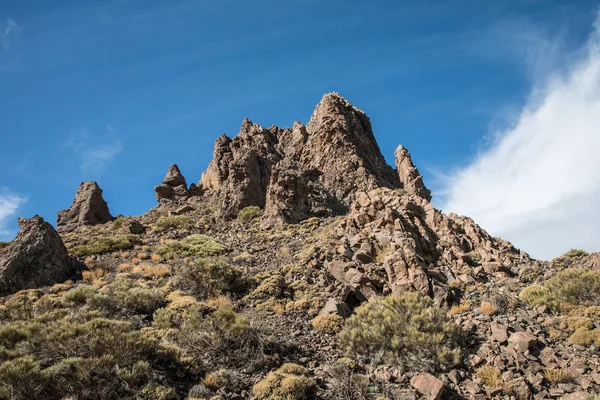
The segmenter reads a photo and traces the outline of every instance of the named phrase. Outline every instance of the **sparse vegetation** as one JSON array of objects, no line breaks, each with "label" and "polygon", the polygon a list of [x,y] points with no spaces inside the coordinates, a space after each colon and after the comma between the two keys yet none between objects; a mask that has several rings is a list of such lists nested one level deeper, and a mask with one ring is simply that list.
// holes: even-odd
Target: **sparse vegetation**
[{"label": "sparse vegetation", "polygon": [[544,370],[544,375],[546,379],[550,382],[554,384],[567,383],[574,381],[574,377],[567,369],[559,368],[555,368],[553,369],[548,369]]},{"label": "sparse vegetation", "polygon": [[169,216],[163,216],[159,218],[154,224],[155,229],[159,231],[166,231],[172,229],[181,230],[188,229],[194,226],[194,222],[190,217],[183,215],[173,215]]},{"label": "sparse vegetation", "polygon": [[261,208],[257,206],[248,206],[239,211],[237,215],[237,219],[243,222],[248,222],[252,220],[261,216],[263,212]]},{"label": "sparse vegetation", "polygon": [[175,241],[168,244],[157,249],[156,253],[166,260],[172,259],[178,256],[185,257],[194,257],[203,258],[222,254],[226,251],[226,247],[213,238],[202,234],[193,234],[179,241]]},{"label": "sparse vegetation", "polygon": [[134,235],[113,235],[109,236],[91,237],[86,240],[84,244],[75,246],[69,248],[70,253],[77,257],[83,257],[117,251],[132,249],[139,241],[138,237]]},{"label": "sparse vegetation", "polygon": [[312,325],[315,330],[325,333],[330,334],[334,334],[340,331],[342,327],[344,320],[342,317],[336,314],[323,314],[319,315],[312,320]]},{"label": "sparse vegetation", "polygon": [[500,374],[499,369],[491,365],[485,365],[478,369],[475,375],[480,378],[482,383],[486,386],[491,387],[495,387],[499,384]]},{"label": "sparse vegetation", "polygon": [[262,400],[276,400],[280,399],[293,400],[300,400],[307,399],[316,386],[314,380],[307,376],[308,372],[304,367],[294,364],[287,363],[281,366],[278,370],[271,372],[262,380],[254,386],[252,392],[257,399]]},{"label": "sparse vegetation", "polygon": [[451,322],[443,310],[433,305],[432,299],[413,293],[407,293],[402,296],[390,296],[373,300],[358,307],[354,315],[347,320],[345,326],[338,336],[340,343],[349,357],[368,358],[375,363],[389,363],[396,364],[407,370],[429,370],[444,369],[458,364],[461,358],[460,343],[462,333],[459,327]]},{"label": "sparse vegetation", "polygon": [[224,260],[219,258],[207,258],[187,263],[180,267],[175,278],[175,282],[177,286],[186,291],[201,299],[205,299],[225,293],[234,296],[239,296],[244,294],[249,286],[249,282],[244,276],[241,270],[231,265]]}]

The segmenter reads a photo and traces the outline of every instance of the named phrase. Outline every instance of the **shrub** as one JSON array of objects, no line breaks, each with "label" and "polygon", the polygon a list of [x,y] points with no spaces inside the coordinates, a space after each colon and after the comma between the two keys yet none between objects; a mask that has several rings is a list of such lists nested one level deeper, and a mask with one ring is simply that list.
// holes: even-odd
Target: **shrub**
[{"label": "shrub", "polygon": [[434,370],[454,366],[460,361],[460,342],[462,338],[462,332],[459,326],[451,322],[443,310],[435,306],[430,298],[416,293],[407,293],[401,296],[391,296],[376,299],[364,304],[355,310],[354,315],[347,320],[345,326],[338,336],[341,346],[345,349],[348,356],[356,356],[360,358],[368,358],[375,363],[394,363],[407,370]]},{"label": "shrub", "polygon": [[323,314],[319,315],[312,320],[312,325],[315,330],[325,333],[330,334],[334,334],[340,331],[342,327],[344,320],[342,317],[336,314]]},{"label": "shrub", "polygon": [[574,379],[574,377],[567,369],[558,368],[554,369],[545,369],[544,374],[545,378],[550,382],[555,384],[572,382]]},{"label": "shrub", "polygon": [[305,368],[294,364],[285,364],[277,370],[268,374],[265,378],[254,385],[252,392],[257,399],[262,400],[280,399],[291,400],[298,400],[307,399],[314,390],[316,385],[313,379],[307,376],[307,372]]},{"label": "shrub", "polygon": [[87,303],[90,307],[98,309],[108,314],[116,313],[121,315],[142,314],[150,316],[164,303],[164,297],[160,290],[138,286],[135,281],[127,278],[118,278],[110,284],[100,290],[89,299]]},{"label": "shrub", "polygon": [[205,299],[225,293],[235,295],[243,293],[247,290],[248,282],[244,277],[240,270],[221,259],[210,259],[200,259],[195,262],[183,265],[177,273],[175,280],[176,284],[184,290],[201,299]]},{"label": "shrub", "polygon": [[539,306],[543,305],[550,306],[554,306],[552,295],[548,289],[542,286],[538,285],[533,285],[527,287],[522,290],[519,297],[523,301],[533,306]]},{"label": "shrub", "polygon": [[266,353],[274,347],[267,340],[261,330],[251,325],[249,320],[229,309],[220,309],[206,315],[200,310],[190,310],[186,315],[179,337],[180,344],[186,355],[194,360],[203,370],[213,370],[220,368],[238,367],[243,366],[250,369],[260,366],[269,360]]},{"label": "shrub", "polygon": [[589,254],[585,251],[580,249],[571,249],[571,250],[563,254],[561,257],[567,257],[572,258],[577,257],[586,256]]},{"label": "shrub", "polygon": [[373,391],[369,384],[369,377],[363,374],[355,373],[353,364],[347,359],[340,359],[329,367],[327,371],[327,381],[330,388],[331,395],[334,400],[365,400],[373,398]]},{"label": "shrub", "polygon": [[496,306],[494,304],[487,302],[482,302],[480,306],[480,311],[484,314],[490,316],[488,315],[493,315],[497,310]]},{"label": "shrub", "polygon": [[190,217],[181,215],[173,215],[171,216],[164,216],[159,218],[154,224],[155,228],[159,231],[165,231],[171,229],[175,229],[180,230],[189,228],[193,227],[194,223]]},{"label": "shrub", "polygon": [[72,289],[68,291],[63,295],[62,299],[62,303],[67,306],[80,306],[86,304],[89,298],[93,295],[98,291],[98,286],[93,286],[83,285]]},{"label": "shrub", "polygon": [[454,305],[450,308],[449,313],[450,316],[453,316],[463,312],[469,311],[471,307],[470,303],[468,302],[463,302],[461,301],[458,305]]},{"label": "shrub", "polygon": [[495,387],[499,384],[500,373],[499,369],[493,366],[489,365],[485,365],[477,370],[476,374],[481,380],[484,385],[490,387]]},{"label": "shrub", "polygon": [[600,271],[580,268],[571,268],[558,272],[555,276],[544,282],[544,285],[558,301],[575,305],[585,305],[592,306],[600,303]]},{"label": "shrub", "polygon": [[160,255],[164,259],[172,259],[176,256],[193,257],[197,257],[201,258],[223,254],[226,250],[225,246],[214,239],[208,236],[200,234],[193,234],[179,241],[170,243],[157,249],[156,253]]},{"label": "shrub", "polygon": [[285,296],[286,286],[285,280],[282,272],[278,270],[273,271],[266,271],[258,274],[254,277],[259,283],[258,287],[249,295],[249,299],[257,299],[262,300],[270,298],[280,298]]},{"label": "shrub", "polygon": [[576,329],[572,335],[568,339],[568,341],[576,345],[584,346],[588,346],[594,343],[596,346],[600,346],[600,329],[596,329],[590,330],[585,327],[581,327]]},{"label": "shrub", "polygon": [[256,206],[249,206],[242,209],[242,210],[238,212],[237,219],[243,222],[247,222],[259,217],[262,215],[262,211],[260,207]]},{"label": "shrub", "polygon": [[70,253],[77,257],[83,257],[117,251],[132,249],[140,240],[134,235],[111,235],[113,236],[97,237],[93,237],[88,239],[85,244],[72,247],[69,249]]}]

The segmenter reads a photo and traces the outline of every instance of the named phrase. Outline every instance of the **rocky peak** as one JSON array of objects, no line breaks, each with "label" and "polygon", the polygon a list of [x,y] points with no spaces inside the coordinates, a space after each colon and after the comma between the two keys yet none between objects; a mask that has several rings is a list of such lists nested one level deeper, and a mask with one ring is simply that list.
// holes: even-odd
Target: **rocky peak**
[{"label": "rocky peak", "polygon": [[82,182],[77,190],[75,198],[71,207],[57,213],[57,228],[58,232],[67,232],[72,231],[81,226],[101,224],[111,221],[115,219],[110,213],[108,206],[102,195],[103,191],[94,180],[90,182]]},{"label": "rocky peak", "polygon": [[395,161],[398,174],[402,187],[411,193],[413,193],[431,202],[431,192],[425,186],[422,179],[422,176],[414,165],[407,149],[400,144],[395,151]]},{"label": "rocky peak", "polygon": [[291,222],[297,222],[313,215],[334,214],[346,212],[357,191],[380,187],[397,188],[401,187],[398,176],[392,168],[386,164],[374,137],[369,119],[361,110],[353,106],[336,92],[325,95],[314,111],[308,126],[296,121],[291,128],[282,129],[274,125],[267,129],[247,119],[243,121],[239,134],[232,139],[222,134],[216,141],[212,160],[200,180],[200,187],[221,200],[223,216],[232,218],[244,207],[257,206],[266,208],[265,216]]},{"label": "rocky peak", "polygon": [[75,275],[82,265],[79,261],[69,255],[67,250],[56,230],[41,217],[37,215],[30,219],[19,218],[20,233],[2,253],[0,257],[0,295],[6,295],[24,289],[38,287],[64,281]]},{"label": "rocky peak", "polygon": [[175,163],[169,167],[166,175],[161,184],[154,188],[157,201],[165,200],[168,201],[184,200],[191,196],[195,191],[195,186],[188,188],[186,181],[179,168]]}]

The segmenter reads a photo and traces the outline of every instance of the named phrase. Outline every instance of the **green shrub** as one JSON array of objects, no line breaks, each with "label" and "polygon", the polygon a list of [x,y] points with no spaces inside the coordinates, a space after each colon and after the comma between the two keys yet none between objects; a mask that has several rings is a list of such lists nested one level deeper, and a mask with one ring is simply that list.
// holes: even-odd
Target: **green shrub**
[{"label": "green shrub", "polygon": [[109,285],[104,287],[88,299],[87,303],[90,307],[95,308],[109,315],[116,313],[122,315],[132,315],[141,314],[151,316],[165,301],[163,294],[159,289],[142,287],[137,285],[136,281],[126,278],[118,278]]},{"label": "green shrub", "polygon": [[182,215],[173,215],[171,216],[164,216],[159,218],[154,224],[155,228],[159,231],[164,231],[172,229],[182,230],[183,229],[187,229],[193,227],[194,223],[190,217]]},{"label": "green shrub", "polygon": [[184,264],[177,272],[175,279],[176,284],[181,288],[199,298],[204,299],[226,293],[236,296],[242,294],[247,290],[248,282],[243,276],[242,271],[223,260],[218,258],[198,259],[196,262]]},{"label": "green shrub", "polygon": [[600,271],[580,268],[571,268],[559,272],[554,276],[545,282],[544,285],[552,294],[556,299],[562,303],[567,303],[573,305],[586,305],[591,306],[600,304]]},{"label": "green shrub", "polygon": [[460,347],[462,332],[459,326],[451,322],[445,311],[435,306],[430,298],[416,293],[407,293],[401,296],[390,296],[365,303],[355,310],[354,315],[346,321],[345,326],[338,336],[341,345],[349,357],[369,359],[375,364],[386,363],[394,363],[406,370],[441,370],[459,363],[461,354]]},{"label": "green shrub", "polygon": [[92,295],[94,295],[98,290],[98,286],[91,286],[83,285],[72,289],[68,291],[63,295],[62,299],[62,303],[66,306],[77,306],[84,305]]},{"label": "green shrub", "polygon": [[207,315],[191,310],[186,314],[179,338],[179,342],[186,355],[192,358],[203,370],[215,370],[219,368],[239,367],[243,366],[251,369],[261,367],[270,360],[267,354],[273,350],[273,345],[261,329],[251,325],[249,320],[229,309],[219,309]]},{"label": "green shrub", "polygon": [[242,209],[242,210],[238,212],[237,219],[243,222],[247,222],[259,217],[262,215],[262,211],[260,207],[256,206],[249,206]]},{"label": "green shrub", "polygon": [[257,399],[262,400],[298,400],[307,399],[314,390],[316,386],[314,380],[306,375],[308,374],[305,368],[295,364],[285,364],[277,370],[269,373],[265,378],[254,385],[252,392]]},{"label": "green shrub", "polygon": [[533,306],[539,306],[543,305],[555,307],[553,296],[550,291],[546,288],[542,286],[538,285],[533,285],[523,289],[519,296],[521,300]]},{"label": "green shrub", "polygon": [[172,259],[177,256],[192,257],[197,257],[201,258],[223,254],[226,250],[225,246],[217,241],[213,238],[202,234],[193,234],[181,240],[182,241],[173,242],[159,248],[156,252],[158,254],[167,260]]},{"label": "green shrub", "polygon": [[135,244],[139,243],[139,239],[134,235],[111,235],[113,236],[93,237],[88,239],[85,244],[72,247],[69,249],[70,253],[77,257],[83,257],[117,251],[132,249]]},{"label": "green shrub", "polygon": [[127,219],[126,217],[120,216],[113,221],[113,230],[117,230],[121,228],[123,224]]},{"label": "green shrub", "polygon": [[571,249],[571,250],[562,255],[561,257],[571,257],[569,258],[577,257],[586,256],[589,254],[585,251],[580,249]]},{"label": "green shrub", "polygon": [[334,334],[340,331],[342,327],[344,320],[342,317],[336,314],[323,314],[319,315],[312,320],[312,325],[315,330],[323,333]]}]

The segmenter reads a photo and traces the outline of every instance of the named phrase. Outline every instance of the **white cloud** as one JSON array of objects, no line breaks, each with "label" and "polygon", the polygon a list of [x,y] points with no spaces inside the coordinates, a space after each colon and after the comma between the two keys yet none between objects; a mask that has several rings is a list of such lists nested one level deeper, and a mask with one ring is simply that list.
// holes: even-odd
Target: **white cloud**
[{"label": "white cloud", "polygon": [[581,248],[591,251],[600,251],[600,18],[583,55],[569,65],[559,67],[558,72],[548,75],[544,85],[534,87],[530,100],[519,115],[513,129],[496,134],[496,141],[472,163],[449,178],[443,191],[447,197],[442,209],[470,216],[492,234],[509,240],[535,257],[549,259],[571,248]]},{"label": "white cloud", "polygon": [[26,200],[26,198],[16,195],[5,188],[0,188],[0,238],[8,240],[12,238],[10,236],[14,235],[14,231],[10,230],[7,226],[11,219],[16,213],[18,209]]},{"label": "white cloud", "polygon": [[85,175],[97,175],[101,173],[115,157],[122,151],[123,147],[121,140],[111,126],[107,126],[104,133],[93,135],[90,131],[83,129],[78,131],[70,136],[64,145],[67,150],[74,153],[77,158],[81,172]]}]

